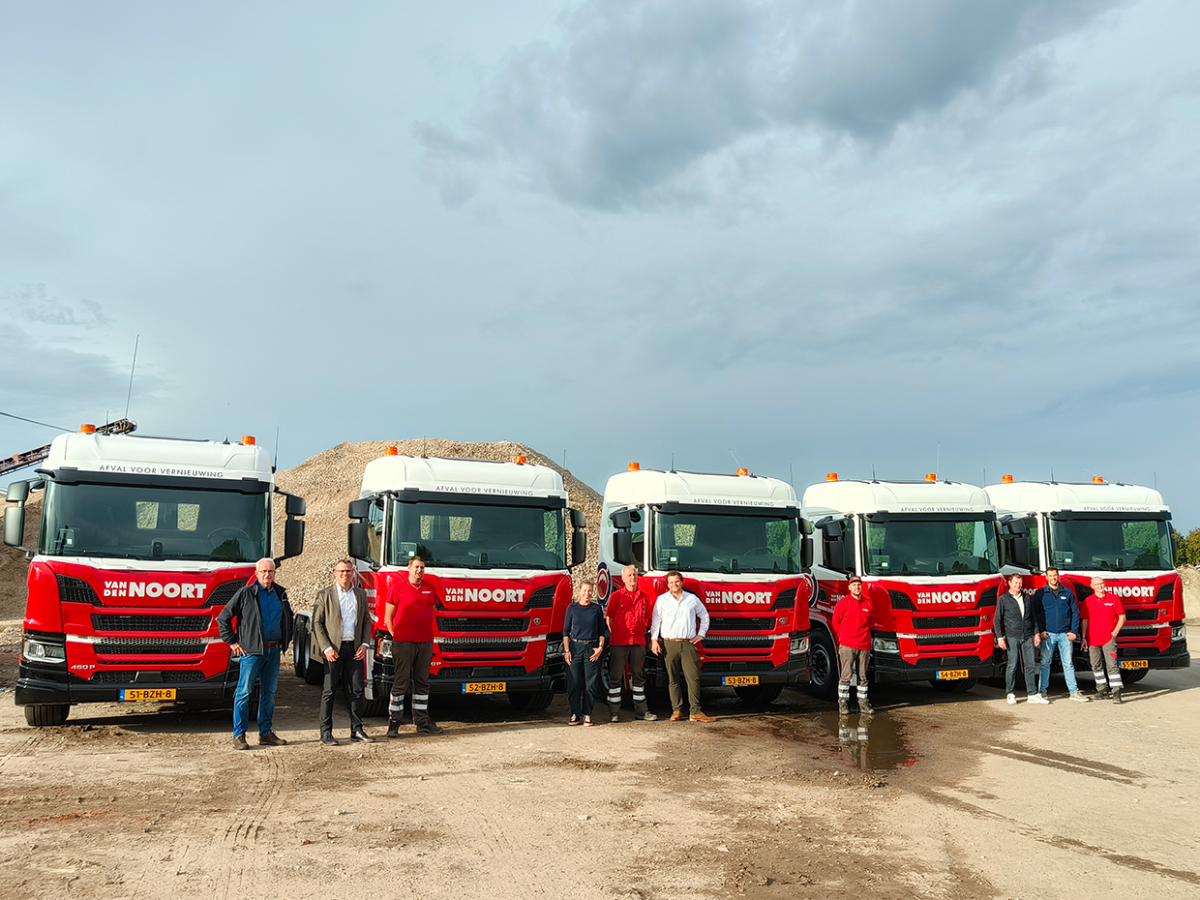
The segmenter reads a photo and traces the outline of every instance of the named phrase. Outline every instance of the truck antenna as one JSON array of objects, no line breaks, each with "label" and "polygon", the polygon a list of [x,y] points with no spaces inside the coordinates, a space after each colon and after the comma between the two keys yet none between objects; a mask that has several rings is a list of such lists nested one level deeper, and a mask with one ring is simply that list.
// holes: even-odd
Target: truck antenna
[{"label": "truck antenna", "polygon": [[280,429],[277,425],[277,430],[276,437],[274,459],[273,465],[273,469],[277,469],[278,458],[279,440]]},{"label": "truck antenna", "polygon": [[794,477],[793,464],[789,461],[789,483],[794,487]]},{"label": "truck antenna", "polygon": [[129,386],[127,394],[127,403],[125,413],[126,420],[128,417],[135,370],[138,347],[140,340],[140,334],[135,337],[135,346],[131,368]]},{"label": "truck antenna", "polygon": [[872,464],[872,480],[873,482],[877,481],[876,473],[874,464]]},{"label": "truck antenna", "polygon": [[674,458],[675,454],[672,450],[671,459],[671,466],[669,471],[673,473],[675,472],[675,467]]},{"label": "truck antenna", "polygon": [[730,452],[731,456],[734,460],[736,469],[741,469],[740,463],[730,447],[728,452]]},{"label": "truck antenna", "polygon": [[1051,466],[1050,480],[1051,484],[1056,483],[1055,480],[1054,475],[1053,466]]},{"label": "truck antenna", "polygon": [[935,479],[940,479],[940,442],[937,442],[937,451],[935,465]]},{"label": "truck antenna", "polygon": [[1153,473],[1154,485],[1156,491],[1157,489],[1157,473],[1155,469]]},{"label": "truck antenna", "polygon": [[426,454],[427,444],[427,436],[423,436],[422,451],[421,458],[427,458],[427,452]]},{"label": "truck antenna", "polygon": [[562,469],[565,470],[566,468],[565,461],[566,463],[566,458],[567,452],[565,447],[563,453]]}]

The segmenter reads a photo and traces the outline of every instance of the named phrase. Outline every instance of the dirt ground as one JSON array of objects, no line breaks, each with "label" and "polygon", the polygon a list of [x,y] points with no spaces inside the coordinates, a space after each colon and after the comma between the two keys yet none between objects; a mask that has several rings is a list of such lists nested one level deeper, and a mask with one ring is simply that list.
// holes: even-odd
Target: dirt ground
[{"label": "dirt ground", "polygon": [[[1151,675],[1127,692],[1126,704],[1067,702],[1062,696],[1049,707],[1006,706],[1001,690],[981,686],[951,698],[922,685],[876,689],[877,716],[840,720],[829,706],[791,689],[767,710],[749,711],[725,690],[705,694],[713,725],[632,722],[568,728],[561,696],[545,714],[517,715],[502,698],[434,697],[433,710],[447,734],[417,738],[409,725],[402,740],[326,747],[316,740],[318,691],[283,670],[275,726],[290,746],[232,750],[229,712],[109,704],[75,707],[66,727],[32,729],[12,702],[0,702],[0,852],[5,898],[338,897],[359,894],[431,898],[617,897],[878,898],[1195,898],[1200,892],[1198,668]],[[12,692],[20,622],[0,622],[0,688]],[[368,719],[368,730],[382,736],[384,721]],[[338,710],[338,734],[346,734],[345,712]]]}]

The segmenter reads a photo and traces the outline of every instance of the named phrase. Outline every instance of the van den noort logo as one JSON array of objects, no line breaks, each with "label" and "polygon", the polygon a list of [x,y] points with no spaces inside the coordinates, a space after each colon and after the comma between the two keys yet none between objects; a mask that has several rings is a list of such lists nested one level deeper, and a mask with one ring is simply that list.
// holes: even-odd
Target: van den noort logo
[{"label": "van den noort logo", "polygon": [[748,604],[769,604],[771,600],[771,591],[707,591],[707,598],[710,603],[741,605]]},{"label": "van den noort logo", "polygon": [[965,591],[948,591],[916,592],[916,604],[931,604],[975,602],[976,596],[973,591],[967,590]]},{"label": "van den noort logo", "polygon": [[1154,596],[1154,590],[1153,586],[1107,586],[1108,592],[1124,598],[1148,598]]},{"label": "van den noort logo", "polygon": [[515,604],[523,605],[525,601],[526,589],[517,589],[495,588],[497,589],[452,587],[446,589],[446,602],[492,603]]},{"label": "van den noort logo", "polygon": [[103,597],[125,598],[130,597],[200,599],[204,597],[205,583],[167,583],[136,581],[104,581]]}]

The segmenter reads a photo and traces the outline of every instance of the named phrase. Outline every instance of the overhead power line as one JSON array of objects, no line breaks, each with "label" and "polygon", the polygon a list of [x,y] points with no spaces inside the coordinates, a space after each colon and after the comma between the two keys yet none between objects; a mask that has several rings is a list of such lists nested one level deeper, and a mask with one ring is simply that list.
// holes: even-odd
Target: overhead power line
[{"label": "overhead power line", "polygon": [[40,426],[54,429],[65,432],[70,432],[74,430],[34,420],[6,412],[0,411],[0,416],[4,416]]}]

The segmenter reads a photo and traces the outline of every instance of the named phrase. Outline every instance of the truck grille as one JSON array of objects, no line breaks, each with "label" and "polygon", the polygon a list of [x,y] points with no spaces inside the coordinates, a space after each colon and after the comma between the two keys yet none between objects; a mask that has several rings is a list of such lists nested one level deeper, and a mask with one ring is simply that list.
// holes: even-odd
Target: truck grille
[{"label": "truck grille", "polygon": [[1144,639],[1147,638],[1157,638],[1162,629],[1151,627],[1140,626],[1138,627],[1123,627],[1118,638],[1125,638],[1132,637]]},{"label": "truck grille", "polygon": [[525,648],[525,642],[518,639],[508,640],[501,638],[468,638],[443,638],[438,642],[442,652],[474,653],[487,652],[523,652]]},{"label": "truck grille", "polygon": [[725,617],[713,617],[711,621],[710,628],[714,630],[727,631],[767,631],[772,630],[775,624],[775,619],[770,617],[741,618]]},{"label": "truck grille", "polygon": [[739,661],[735,662],[717,661],[704,662],[701,666],[702,672],[768,672],[773,671],[775,667],[768,659],[764,661]]},{"label": "truck grille", "polygon": [[734,635],[715,635],[709,634],[702,640],[705,646],[724,649],[729,648],[743,648],[768,649],[774,644],[774,639],[770,637],[738,636]]},{"label": "truck grille", "polygon": [[200,655],[204,653],[206,645],[205,641],[198,641],[179,638],[104,638],[93,643],[96,654],[125,655],[169,654],[178,655]]},{"label": "truck grille", "polygon": [[940,656],[920,659],[913,664],[914,668],[927,669],[960,668],[983,665],[987,661],[975,656]]},{"label": "truck grille", "polygon": [[498,679],[523,676],[528,673],[522,666],[508,666],[474,667],[467,666],[465,667],[444,667],[439,670],[431,672],[431,678],[456,679],[464,680],[469,679],[481,680],[486,679]]},{"label": "truck grille", "polygon": [[795,607],[797,589],[793,587],[784,590],[779,593],[771,607],[772,610],[790,609]]},{"label": "truck grille", "polygon": [[91,617],[93,629],[99,632],[146,631],[164,632],[169,631],[196,632],[202,633],[208,631],[212,622],[211,615],[130,615],[93,614]]},{"label": "truck grille", "polygon": [[1136,620],[1141,621],[1156,621],[1159,615],[1159,611],[1157,607],[1147,608],[1136,608],[1126,607],[1125,609],[1127,620],[1132,621]]},{"label": "truck grille", "polygon": [[501,618],[485,617],[437,617],[437,628],[443,632],[463,632],[472,631],[495,632],[521,632],[527,630],[529,625],[529,619],[525,617],[505,617]]},{"label": "truck grille", "polygon": [[56,575],[61,602],[80,603],[94,605],[103,605],[100,599],[91,585],[81,579],[59,574]]},{"label": "truck grille", "polygon": [[912,619],[913,628],[917,630],[929,630],[949,628],[978,628],[980,620],[979,615],[963,615],[959,616],[932,616]]},{"label": "truck grille", "polygon": [[952,634],[942,634],[916,637],[915,641],[918,647],[959,644],[967,644],[976,645],[979,641],[979,635],[956,633]]},{"label": "truck grille", "polygon": [[530,596],[524,608],[525,610],[544,608],[548,609],[553,607],[554,597],[556,590],[556,585],[546,585],[534,591]]},{"label": "truck grille", "polygon": [[232,597],[246,582],[235,580],[221,583],[214,588],[209,594],[202,605],[209,608],[218,606],[223,607],[227,604]]},{"label": "truck grille", "polygon": [[[134,683],[140,671],[118,670],[99,671],[89,680],[93,683],[110,684],[125,684]],[[159,683],[192,683],[201,682],[206,680],[204,673],[200,671],[167,670],[160,673]]]},{"label": "truck grille", "polygon": [[912,599],[906,594],[902,592],[894,590],[888,590],[889,596],[893,610],[915,611],[916,609]]}]

